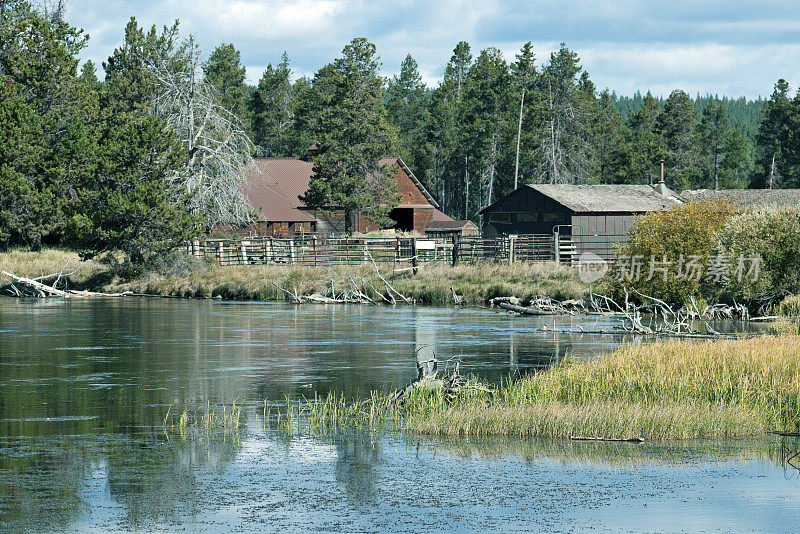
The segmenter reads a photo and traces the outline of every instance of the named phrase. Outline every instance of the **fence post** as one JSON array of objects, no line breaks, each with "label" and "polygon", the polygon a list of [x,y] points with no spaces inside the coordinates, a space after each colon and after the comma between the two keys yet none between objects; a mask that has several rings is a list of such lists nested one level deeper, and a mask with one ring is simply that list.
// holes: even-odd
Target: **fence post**
[{"label": "fence post", "polygon": [[517,236],[515,235],[510,235],[509,238],[509,265],[513,265],[514,261],[515,247],[515,243]]},{"label": "fence post", "polygon": [[289,261],[290,265],[295,263],[295,242],[292,238],[289,242]]},{"label": "fence post", "polygon": [[554,232],[553,236],[554,258],[556,263],[560,265],[560,249],[559,236],[558,232]]},{"label": "fence post", "polygon": [[246,245],[250,243],[246,241],[242,241],[240,246],[241,254],[241,260],[243,265],[246,265],[248,260],[247,259],[247,254]]},{"label": "fence post", "polygon": [[217,258],[219,265],[223,265],[223,244],[221,240],[217,244]]},{"label": "fence post", "polygon": [[314,266],[317,266],[317,238],[315,235],[313,238],[313,248],[314,262]]},{"label": "fence post", "polygon": [[459,261],[460,245],[460,240],[461,242],[460,236],[456,234],[452,239],[452,266],[457,266]]},{"label": "fence post", "polygon": [[415,276],[418,271],[417,245],[417,241],[416,237],[411,239],[411,247],[412,272]]}]

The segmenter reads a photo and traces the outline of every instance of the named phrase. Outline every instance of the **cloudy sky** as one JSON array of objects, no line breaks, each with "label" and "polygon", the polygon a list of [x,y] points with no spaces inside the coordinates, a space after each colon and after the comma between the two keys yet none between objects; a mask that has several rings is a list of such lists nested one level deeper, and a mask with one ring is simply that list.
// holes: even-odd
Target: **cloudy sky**
[{"label": "cloudy sky", "polygon": [[142,25],[166,25],[179,18],[183,32],[195,34],[207,55],[219,42],[232,42],[241,52],[250,83],[255,83],[268,62],[276,63],[285,49],[297,74],[311,74],[340,53],[343,46],[354,37],[366,37],[377,45],[386,76],[396,73],[404,56],[409,53],[417,60],[426,83],[436,85],[457,41],[467,40],[475,53],[486,46],[495,46],[511,59],[525,41],[533,41],[540,62],[562,41],[579,53],[582,63],[599,88],[607,87],[623,95],[639,90],[664,95],[678,87],[699,94],[712,93],[751,97],[768,96],[777,78],[786,78],[795,88],[800,80],[800,3],[796,0],[575,0],[443,0],[396,0],[389,2],[361,0],[153,0],[123,1],[69,0],[67,20],[87,31],[92,38],[84,56],[100,65],[122,40],[127,19],[134,15]]}]

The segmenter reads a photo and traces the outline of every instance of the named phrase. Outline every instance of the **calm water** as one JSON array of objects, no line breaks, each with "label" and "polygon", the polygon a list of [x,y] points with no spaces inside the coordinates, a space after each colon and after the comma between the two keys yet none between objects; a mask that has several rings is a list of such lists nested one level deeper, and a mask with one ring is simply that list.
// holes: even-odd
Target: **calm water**
[{"label": "calm water", "polygon": [[[589,358],[629,340],[613,336],[557,335],[532,332],[553,318],[518,317],[482,310],[285,305],[149,299],[47,301],[0,299],[0,527],[4,530],[62,531],[152,530],[261,531],[629,531],[794,532],[800,522],[800,479],[786,458],[800,449],[800,441],[772,439],[631,445],[583,444],[549,440],[441,440],[394,433],[285,436],[260,424],[261,403],[339,391],[350,394],[405,385],[415,376],[415,353],[461,359],[462,372],[473,372],[489,382],[551,364],[568,352]],[[248,425],[238,436],[164,433],[161,421],[168,410],[234,403],[245,404]],[[556,327],[590,329],[610,326],[609,319],[559,318]]]}]

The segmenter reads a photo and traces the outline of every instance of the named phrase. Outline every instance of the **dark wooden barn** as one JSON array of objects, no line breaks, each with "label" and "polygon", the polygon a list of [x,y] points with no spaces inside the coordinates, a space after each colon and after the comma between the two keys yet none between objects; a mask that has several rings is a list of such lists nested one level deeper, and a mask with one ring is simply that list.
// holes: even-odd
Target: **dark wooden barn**
[{"label": "dark wooden barn", "polygon": [[654,187],[646,185],[557,185],[535,184],[520,187],[502,199],[482,210],[484,235],[543,234],[558,234],[567,252],[575,254],[593,252],[603,257],[613,257],[617,245],[625,242],[625,235],[632,225],[636,215],[654,211],[666,210],[681,202],[677,194],[660,184]]}]

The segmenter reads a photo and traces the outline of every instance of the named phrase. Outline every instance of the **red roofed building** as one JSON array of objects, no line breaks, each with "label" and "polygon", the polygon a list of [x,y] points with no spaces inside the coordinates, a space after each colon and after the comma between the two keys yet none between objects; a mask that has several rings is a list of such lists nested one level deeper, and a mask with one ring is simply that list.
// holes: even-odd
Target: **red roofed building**
[{"label": "red roofed building", "polygon": [[[329,234],[342,233],[346,230],[343,210],[320,210],[308,207],[300,199],[308,189],[313,170],[313,164],[309,159],[286,158],[255,158],[256,171],[249,175],[246,194],[252,207],[257,210],[257,222],[252,229],[252,233],[259,236],[319,232]],[[453,220],[437,209],[438,204],[400,157],[389,157],[379,161],[380,166],[391,165],[397,168],[396,179],[401,200],[390,214],[398,230],[423,233],[426,227],[435,220]],[[356,232],[368,232],[380,229],[357,214],[351,228]]]}]

